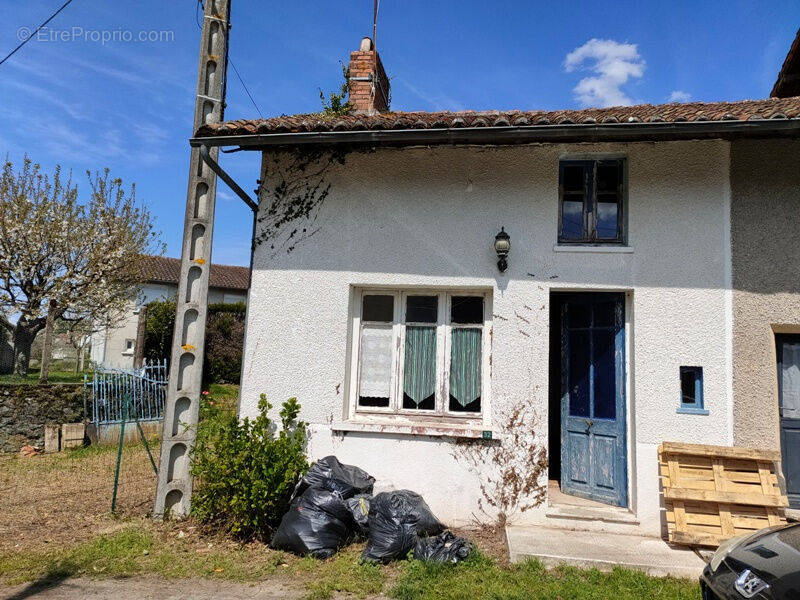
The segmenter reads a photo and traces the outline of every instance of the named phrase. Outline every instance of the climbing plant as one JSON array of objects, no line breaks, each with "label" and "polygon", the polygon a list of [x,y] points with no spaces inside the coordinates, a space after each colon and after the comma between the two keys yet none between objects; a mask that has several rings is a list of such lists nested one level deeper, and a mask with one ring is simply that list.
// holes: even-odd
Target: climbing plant
[{"label": "climbing plant", "polygon": [[539,506],[546,498],[546,477],[548,469],[547,449],[539,440],[536,434],[537,419],[532,402],[521,401],[498,411],[495,421],[503,433],[503,440],[460,440],[454,443],[452,455],[456,460],[463,463],[478,476],[481,495],[478,501],[478,508],[484,516],[493,520],[501,528],[517,513]]},{"label": "climbing plant", "polygon": [[352,107],[350,102],[346,100],[348,94],[349,68],[340,63],[343,77],[343,81],[339,88],[338,92],[330,92],[327,100],[322,89],[319,89],[319,95],[323,108],[322,113],[326,116],[338,116],[347,114]]},{"label": "climbing plant", "polygon": [[335,165],[343,165],[349,149],[339,148],[321,150],[313,149],[294,148],[277,152],[264,154],[263,178],[260,182],[259,196],[261,207],[258,215],[254,241],[255,246],[268,243],[270,252],[274,256],[283,251],[292,252],[300,242],[314,235],[319,230],[316,223],[319,210],[329,193],[331,185],[325,174]]}]

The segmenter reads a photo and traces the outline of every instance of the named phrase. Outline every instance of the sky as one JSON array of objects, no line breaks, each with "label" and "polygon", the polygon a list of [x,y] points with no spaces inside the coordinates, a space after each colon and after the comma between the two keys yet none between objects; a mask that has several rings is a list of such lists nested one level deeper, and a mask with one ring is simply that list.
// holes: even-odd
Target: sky
[{"label": "sky", "polygon": [[[376,44],[391,82],[393,110],[531,110],[677,101],[720,101],[767,97],[800,23],[800,3],[796,0],[729,1],[547,2],[512,0],[381,0]],[[151,209],[170,256],[180,256],[199,41],[195,0],[140,0],[136,3],[107,0],[74,0],[51,24],[0,67],[0,154],[19,164],[26,155],[50,172],[58,165],[72,173],[84,195],[88,190],[84,171],[111,168],[111,174],[136,185],[137,197]],[[319,88],[329,93],[341,84],[341,67],[364,35],[372,34],[372,0],[306,1],[232,0],[230,57],[254,99],[255,107],[231,68],[228,74],[227,120],[320,111]],[[212,257],[215,263],[249,265],[251,215],[249,209],[219,181]],[[0,0],[0,56],[6,56],[31,31],[54,12],[63,0]],[[246,191],[255,189],[259,165],[258,153],[240,152],[222,157],[221,164]]]}]

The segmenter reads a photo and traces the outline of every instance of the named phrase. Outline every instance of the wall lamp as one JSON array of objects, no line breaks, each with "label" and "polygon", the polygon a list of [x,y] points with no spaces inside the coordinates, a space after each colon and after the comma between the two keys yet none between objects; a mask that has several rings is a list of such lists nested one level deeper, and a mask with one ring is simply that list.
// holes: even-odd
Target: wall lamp
[{"label": "wall lamp", "polygon": [[507,259],[511,246],[509,234],[505,232],[504,227],[501,227],[501,231],[495,236],[494,247],[498,257],[497,265],[500,272],[505,272],[508,266]]}]

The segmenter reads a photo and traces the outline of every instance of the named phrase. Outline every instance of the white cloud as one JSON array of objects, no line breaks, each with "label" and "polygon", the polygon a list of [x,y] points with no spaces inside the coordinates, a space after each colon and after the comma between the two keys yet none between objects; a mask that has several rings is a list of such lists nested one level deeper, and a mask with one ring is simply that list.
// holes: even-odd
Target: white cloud
[{"label": "white cloud", "polygon": [[581,67],[588,61],[592,61],[588,68],[598,75],[582,78],[574,89],[577,100],[586,106],[608,107],[632,104],[632,100],[620,89],[629,79],[642,77],[646,63],[638,53],[636,44],[619,43],[613,40],[603,40],[594,38],[567,54],[564,64],[566,72],[572,72]]},{"label": "white cloud", "polygon": [[679,90],[675,90],[670,93],[667,100],[670,102],[686,102],[690,101],[692,97],[690,93],[683,91]]}]

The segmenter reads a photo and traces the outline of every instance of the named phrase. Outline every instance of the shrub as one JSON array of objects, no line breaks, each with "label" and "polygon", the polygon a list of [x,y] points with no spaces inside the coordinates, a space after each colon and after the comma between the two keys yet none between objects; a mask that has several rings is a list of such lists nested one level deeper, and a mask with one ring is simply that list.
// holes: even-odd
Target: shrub
[{"label": "shrub", "polygon": [[202,522],[212,525],[238,538],[268,540],[288,507],[289,498],[297,480],[308,468],[305,452],[307,437],[307,424],[297,419],[301,407],[294,397],[282,404],[280,431],[268,415],[271,406],[263,393],[258,404],[259,414],[253,419],[239,419],[235,412],[222,409],[210,396],[203,397],[195,447],[193,451],[192,473],[199,481],[192,504],[193,514]]},{"label": "shrub", "polygon": [[176,304],[174,300],[152,301],[145,306],[146,314],[143,358],[152,361],[159,361],[171,358],[171,349],[176,311]]},{"label": "shrub", "polygon": [[214,304],[209,306],[206,333],[204,369],[204,381],[216,383],[239,383],[241,370],[245,324],[246,306],[244,302],[233,304]]},{"label": "shrub", "polygon": [[[217,303],[209,305],[206,327],[205,354],[203,372],[203,383],[239,383],[242,360],[246,307],[245,302],[239,303]],[[170,358],[176,308],[174,300],[149,302],[147,310],[144,357],[149,360],[156,361]]]}]

